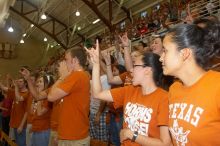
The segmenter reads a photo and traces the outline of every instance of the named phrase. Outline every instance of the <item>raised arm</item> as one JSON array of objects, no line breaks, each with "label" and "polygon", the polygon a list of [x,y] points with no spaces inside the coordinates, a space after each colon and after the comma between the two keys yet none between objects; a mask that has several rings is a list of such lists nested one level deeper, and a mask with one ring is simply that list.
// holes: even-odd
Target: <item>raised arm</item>
[{"label": "raised arm", "polygon": [[38,92],[32,80],[31,79],[30,75],[30,71],[25,68],[22,68],[22,72],[21,70],[20,72],[23,76],[27,82],[28,83],[28,87],[31,94],[34,98],[36,100],[41,100],[47,98],[47,93],[45,92],[46,91]]},{"label": "raised arm", "polygon": [[93,97],[103,100],[107,101],[111,101],[112,103],[113,99],[112,96],[109,90],[105,90],[103,91],[101,86],[100,75],[100,63],[99,54],[100,56],[99,49],[99,43],[97,39],[96,42],[96,49],[92,48],[89,50],[86,48],[85,48],[88,53],[89,53],[91,60],[92,64],[93,62],[92,79],[92,91]]},{"label": "raised arm", "polygon": [[119,85],[123,83],[120,77],[118,76],[113,76],[111,63],[110,54],[109,52],[105,52],[104,54],[103,52],[103,58],[105,59],[106,65],[106,71],[107,75],[108,83],[111,84]]},{"label": "raised arm", "polygon": [[64,97],[65,96],[69,94],[67,93],[63,90],[59,88],[58,89],[59,84],[61,84],[64,80],[70,73],[67,68],[67,66],[65,62],[66,61],[63,61],[59,63],[59,67],[58,69],[59,75],[59,79],[55,82],[50,91],[48,95],[48,100],[52,102],[53,102]]},{"label": "raised arm", "polygon": [[122,44],[124,48],[124,52],[125,66],[127,71],[131,71],[129,70],[133,69],[133,63],[131,58],[130,49],[130,45],[129,40],[127,36],[127,32],[121,37],[120,35],[119,37],[121,40]]},{"label": "raised arm", "polygon": [[9,88],[2,83],[0,81],[0,87],[2,90],[7,92]]},{"label": "raised arm", "polygon": [[17,86],[18,83],[17,82],[19,81],[15,80],[13,82],[15,89],[15,95],[16,101],[24,101],[24,97],[21,96],[19,92],[18,85]]}]

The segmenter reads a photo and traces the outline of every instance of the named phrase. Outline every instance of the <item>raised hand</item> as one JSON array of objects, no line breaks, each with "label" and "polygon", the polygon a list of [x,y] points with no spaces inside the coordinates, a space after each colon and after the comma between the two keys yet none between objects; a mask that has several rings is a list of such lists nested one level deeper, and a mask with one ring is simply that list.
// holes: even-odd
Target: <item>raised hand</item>
[{"label": "raised hand", "polygon": [[59,76],[62,80],[63,79],[71,73],[69,72],[65,61],[61,61],[59,64],[58,70]]},{"label": "raised hand", "polygon": [[15,88],[18,88],[18,80],[12,80],[12,83]]},{"label": "raised hand", "polygon": [[110,53],[109,51],[105,51],[102,55],[105,61],[106,65],[110,65],[111,64],[111,60]]},{"label": "raised hand", "polygon": [[127,32],[125,32],[123,36],[118,35],[120,36],[119,37],[122,43],[123,47],[129,47],[129,40],[127,34]]},{"label": "raised hand", "polygon": [[190,4],[187,4],[186,10],[187,12],[187,16],[183,19],[182,20],[182,21],[187,23],[188,24],[192,24],[193,23],[193,19],[190,9]]},{"label": "raised hand", "polygon": [[30,71],[28,69],[24,68],[23,68],[18,72],[27,80],[29,77],[30,79]]},{"label": "raised hand", "polygon": [[8,74],[10,73],[6,74],[6,80],[12,80],[12,78],[10,74]]},{"label": "raised hand", "polygon": [[95,50],[93,47],[90,49],[89,49],[85,47],[84,47],[87,52],[89,53],[92,65],[93,64],[99,64],[99,54],[100,56],[99,49],[100,51],[99,47],[99,43],[97,39],[96,41],[96,46]]}]

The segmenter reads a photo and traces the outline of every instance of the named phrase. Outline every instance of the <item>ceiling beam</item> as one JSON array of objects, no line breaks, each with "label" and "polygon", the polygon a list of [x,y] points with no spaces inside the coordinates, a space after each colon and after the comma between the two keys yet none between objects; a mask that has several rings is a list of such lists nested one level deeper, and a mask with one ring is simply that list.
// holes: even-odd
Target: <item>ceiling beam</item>
[{"label": "ceiling beam", "polygon": [[33,24],[34,24],[35,28],[36,27],[48,35],[52,38],[58,43],[65,49],[67,49],[67,48],[57,37],[53,35],[49,32],[40,26],[35,22],[31,20],[31,19],[24,15],[20,12],[14,8],[12,7],[10,7],[10,10],[23,18],[29,22]]},{"label": "ceiling beam", "polygon": [[[65,24],[61,21],[49,14],[45,12],[45,14],[49,17],[53,19],[57,22],[62,25],[66,28],[67,28],[67,25]],[[25,2],[30,5],[36,9],[40,9],[38,7],[28,0],[22,0]]]},{"label": "ceiling beam", "polygon": [[112,18],[113,20],[112,13],[112,0],[108,0],[109,2],[109,20],[112,25]]},{"label": "ceiling beam", "polygon": [[82,0],[92,11],[93,9],[93,11],[101,20],[109,29],[112,33],[113,29],[113,27],[110,21],[103,16],[105,15],[102,15],[102,14],[99,10],[97,5],[87,0]]},{"label": "ceiling beam", "polygon": [[[33,4],[33,3],[28,0],[22,0],[18,2],[21,2],[20,8],[16,9],[12,7],[10,7],[10,10],[17,14],[29,22],[33,24],[40,30],[45,33],[53,39],[65,49],[67,49],[70,44],[69,45],[70,30],[66,24],[49,14],[45,12],[45,13],[48,17],[47,21],[45,21],[42,23],[39,22],[40,18],[39,12],[40,12],[38,7]],[[32,20],[32,19],[27,16],[28,15],[32,14],[32,15],[36,12],[38,12],[38,16],[37,21]],[[47,24],[48,23],[52,23],[52,32],[48,31],[43,25]],[[24,11],[24,3],[32,7],[32,10],[30,10],[27,12]],[[60,37],[61,33],[65,33],[64,36],[65,36],[65,40],[64,41],[61,35]],[[57,26],[59,26],[59,28],[64,28],[59,31],[59,33],[56,27]],[[83,39],[83,35],[82,35],[78,33],[76,34]]]},{"label": "ceiling beam", "polygon": [[127,17],[130,21],[131,23],[132,21],[132,16],[131,11],[124,6],[120,4],[121,3],[117,0],[114,0],[115,3],[126,13]]}]

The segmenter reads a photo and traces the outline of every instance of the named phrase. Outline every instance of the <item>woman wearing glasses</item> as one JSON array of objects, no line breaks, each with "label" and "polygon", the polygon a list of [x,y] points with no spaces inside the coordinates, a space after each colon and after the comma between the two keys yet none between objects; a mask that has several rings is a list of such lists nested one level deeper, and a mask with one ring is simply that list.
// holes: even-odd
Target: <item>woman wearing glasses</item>
[{"label": "woman wearing glasses", "polygon": [[123,128],[120,133],[120,140],[123,146],[132,145],[139,145],[162,146],[166,146],[170,145],[170,138],[168,128],[168,96],[167,92],[162,89],[158,87],[162,71],[162,67],[159,61],[159,56],[155,54],[151,53],[146,53],[135,60],[132,72],[133,77],[132,82],[133,85],[128,86],[109,90],[102,90],[100,82],[100,69],[99,50],[99,45],[97,40],[96,45],[96,49],[93,48],[89,50],[85,49],[89,52],[93,63],[92,82],[92,87],[93,97],[101,99],[107,101],[114,102],[114,108],[124,107],[124,119]]}]

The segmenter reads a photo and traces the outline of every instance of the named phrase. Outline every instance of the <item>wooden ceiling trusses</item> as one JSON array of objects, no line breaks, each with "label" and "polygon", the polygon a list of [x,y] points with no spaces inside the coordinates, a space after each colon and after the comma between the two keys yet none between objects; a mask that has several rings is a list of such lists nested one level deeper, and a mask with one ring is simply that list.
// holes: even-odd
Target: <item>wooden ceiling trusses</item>
[{"label": "wooden ceiling trusses", "polygon": [[[113,26],[109,18],[108,20],[101,12],[98,8],[98,4],[96,4],[94,0],[91,1],[87,0],[82,0],[98,17],[109,29],[112,33],[114,30]],[[112,9],[112,0],[109,0],[109,8]],[[111,10],[111,14],[109,13],[110,18],[112,16],[112,12]]]},{"label": "wooden ceiling trusses", "polygon": [[[65,24],[56,18],[49,14],[45,13],[46,14],[48,18],[46,20],[40,21],[40,13],[39,8],[29,1],[27,0],[20,0],[20,8],[18,8],[10,7],[10,10],[20,16],[26,20],[45,33],[53,39],[65,49],[68,49],[69,46],[71,46],[70,42],[69,42],[71,34],[72,29],[70,28]],[[83,39],[85,37],[77,32],[76,34]],[[34,16],[37,12],[37,19],[32,19],[34,18],[29,16]],[[28,7],[28,10],[25,10],[24,6]],[[53,26],[49,28],[48,29],[48,25]]]}]

